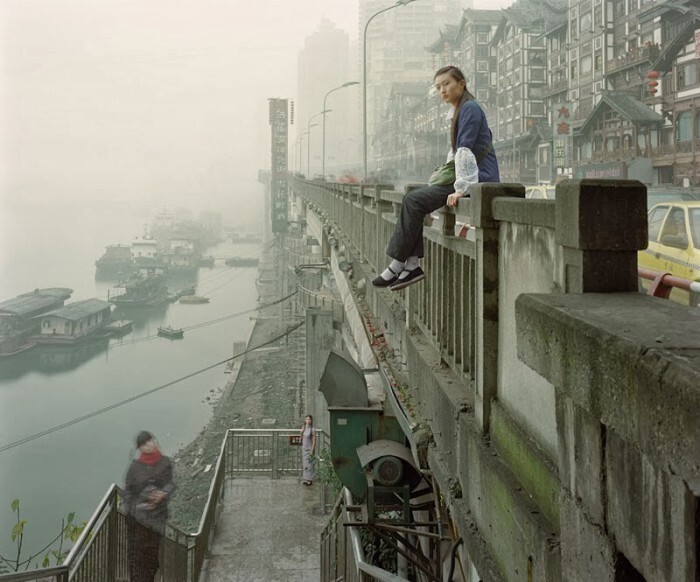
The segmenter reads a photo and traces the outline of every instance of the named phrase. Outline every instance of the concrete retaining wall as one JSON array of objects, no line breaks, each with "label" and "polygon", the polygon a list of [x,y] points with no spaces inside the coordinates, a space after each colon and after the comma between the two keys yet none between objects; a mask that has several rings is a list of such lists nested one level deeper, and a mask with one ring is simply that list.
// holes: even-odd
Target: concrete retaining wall
[{"label": "concrete retaining wall", "polygon": [[[609,312],[598,308],[609,300],[618,301],[610,309],[631,309],[626,316],[647,330],[647,340],[672,334],[667,314],[681,308],[626,292],[637,290],[636,252],[647,244],[645,187],[633,181],[569,181],[558,186],[556,201],[524,200],[521,185],[483,184],[453,212],[444,208],[425,234],[427,280],[400,293],[374,289],[367,283],[386,262],[384,251],[402,195],[379,186],[374,189],[294,181],[294,189],[342,243],[352,262],[355,281],[363,279],[372,325],[382,330],[391,348],[399,350],[405,362],[397,368],[412,395],[420,422],[429,426],[434,442],[427,460],[462,536],[471,559],[483,580],[623,580],[632,574],[651,580],[697,580],[700,427],[695,376],[689,375],[696,353],[662,357],[643,342],[611,340]],[[454,237],[454,219],[471,224],[469,240]],[[654,308],[642,314],[635,311],[639,300]],[[558,301],[573,301],[567,314]],[[579,299],[585,307],[571,315]]]}]

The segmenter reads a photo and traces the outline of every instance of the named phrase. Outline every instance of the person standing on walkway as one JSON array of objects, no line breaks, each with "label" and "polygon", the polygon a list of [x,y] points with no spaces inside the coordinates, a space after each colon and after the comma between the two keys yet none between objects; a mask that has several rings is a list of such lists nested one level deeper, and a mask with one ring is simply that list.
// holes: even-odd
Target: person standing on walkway
[{"label": "person standing on walkway", "polygon": [[147,431],[141,431],[136,438],[136,446],[138,450],[138,457],[132,460],[127,472],[124,496],[124,505],[127,516],[127,557],[130,582],[153,582],[160,566],[159,559],[160,545],[168,515],[168,501],[175,489],[171,460],[162,454],[153,435]]},{"label": "person standing on walkway", "polygon": [[315,477],[314,455],[316,444],[316,431],[313,425],[313,419],[312,415],[307,415],[300,432],[302,439],[302,451],[303,485],[311,486]]},{"label": "person standing on walkway", "polygon": [[373,286],[381,288],[388,287],[392,290],[399,290],[423,279],[425,275],[418,261],[424,256],[422,228],[425,216],[443,206],[456,206],[460,198],[470,195],[473,184],[480,182],[500,182],[497,158],[493,149],[492,135],[484,111],[467,89],[464,74],[455,66],[446,66],[437,71],[434,77],[435,87],[443,100],[452,106],[451,114],[452,118],[451,149],[448,154],[448,163],[454,160],[454,174],[450,171],[431,185],[411,191],[405,195],[393,235],[387,247],[386,253],[392,260],[387,268],[372,281]]}]

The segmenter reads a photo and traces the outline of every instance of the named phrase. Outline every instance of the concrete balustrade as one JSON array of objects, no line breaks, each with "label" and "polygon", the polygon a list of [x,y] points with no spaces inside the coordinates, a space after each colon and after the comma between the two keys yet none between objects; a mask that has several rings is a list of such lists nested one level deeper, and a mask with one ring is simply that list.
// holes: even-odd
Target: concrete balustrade
[{"label": "concrete balustrade", "polygon": [[[637,294],[636,254],[647,242],[646,187],[634,181],[570,181],[558,185],[556,200],[527,200],[518,184],[481,184],[455,209],[441,209],[431,227],[424,228],[426,280],[401,292],[373,289],[368,281],[387,265],[384,249],[392,233],[403,194],[385,186],[364,186],[294,181],[292,188],[336,235],[353,265],[354,280],[366,279],[366,301],[374,321],[381,325],[391,348],[400,350],[406,365],[387,363],[409,390],[422,425],[429,427],[432,440],[427,463],[442,491],[470,557],[483,580],[624,580],[632,572],[651,580],[697,580],[700,521],[700,340],[697,323],[700,311]],[[471,225],[467,239],[453,236],[455,220]]]}]

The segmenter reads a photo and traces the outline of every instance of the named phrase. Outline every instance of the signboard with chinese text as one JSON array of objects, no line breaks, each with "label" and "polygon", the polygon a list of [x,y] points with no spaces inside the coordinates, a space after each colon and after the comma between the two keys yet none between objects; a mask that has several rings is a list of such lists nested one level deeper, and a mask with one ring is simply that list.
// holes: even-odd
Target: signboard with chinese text
[{"label": "signboard with chinese text", "polygon": [[700,58],[700,29],[696,30],[695,31],[695,59]]},{"label": "signboard with chinese text", "polygon": [[570,137],[572,133],[573,109],[571,103],[552,104],[553,142],[553,168],[557,169],[559,174],[564,168],[568,167],[568,152]]},{"label": "signboard with chinese text", "polygon": [[576,173],[578,178],[583,179],[627,179],[627,165],[623,162],[617,162],[611,163],[588,164],[578,167]]},{"label": "signboard with chinese text", "polygon": [[287,231],[288,225],[288,126],[289,119],[288,112],[288,99],[283,99],[274,98],[269,100],[269,122],[271,126],[271,171],[270,184],[272,233],[283,233]]}]

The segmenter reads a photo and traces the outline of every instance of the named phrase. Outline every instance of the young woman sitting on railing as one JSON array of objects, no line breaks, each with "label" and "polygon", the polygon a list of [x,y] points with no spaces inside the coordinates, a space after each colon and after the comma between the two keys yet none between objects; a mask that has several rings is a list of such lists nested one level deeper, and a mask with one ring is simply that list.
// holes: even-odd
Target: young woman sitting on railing
[{"label": "young woman sitting on railing", "polygon": [[453,106],[452,123],[452,146],[448,156],[448,162],[436,170],[428,186],[411,191],[403,199],[400,214],[386,252],[392,260],[389,266],[371,282],[376,287],[388,287],[392,290],[398,290],[422,280],[425,276],[418,260],[424,256],[422,229],[425,216],[446,204],[455,207],[460,198],[470,195],[472,185],[478,182],[500,182],[498,163],[493,147],[492,136],[483,110],[467,89],[465,77],[459,69],[452,65],[439,69],[434,77],[435,87],[443,100]]}]

